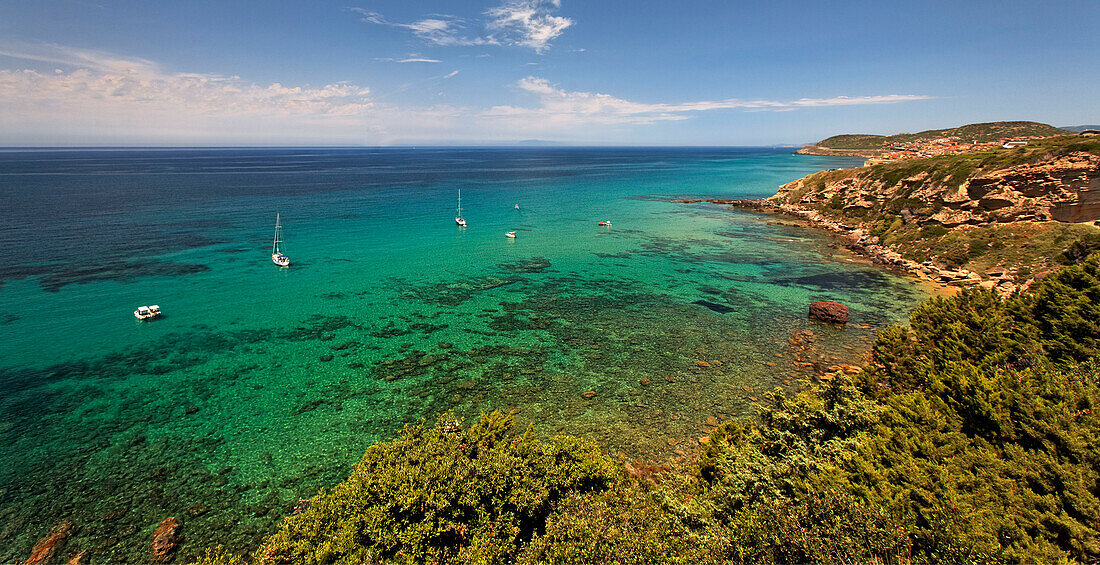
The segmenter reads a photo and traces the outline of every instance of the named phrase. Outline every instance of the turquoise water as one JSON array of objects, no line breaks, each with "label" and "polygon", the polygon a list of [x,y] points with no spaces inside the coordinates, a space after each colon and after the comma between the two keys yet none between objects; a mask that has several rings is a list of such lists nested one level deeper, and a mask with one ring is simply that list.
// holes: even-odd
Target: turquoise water
[{"label": "turquoise water", "polygon": [[[51,525],[66,518],[78,526],[68,552],[89,548],[96,560],[144,560],[153,527],[168,515],[184,522],[183,559],[216,542],[243,550],[255,544],[304,498],[341,479],[370,443],[391,438],[405,425],[450,409],[465,417],[493,408],[517,408],[517,418],[543,435],[564,432],[593,438],[618,457],[657,463],[689,455],[716,422],[749,414],[765,390],[795,387],[818,370],[857,359],[877,327],[899,321],[927,294],[915,283],[864,263],[831,246],[827,236],[760,216],[707,204],[666,203],[681,196],[760,197],[807,173],[854,162],[764,149],[447,149],[0,152],[0,441],[0,562],[22,560]],[[843,330],[807,321],[807,304],[820,298],[849,304],[852,320]],[[286,270],[270,263],[275,212],[282,216]],[[163,319],[139,323],[130,312],[153,302],[164,310]],[[454,226],[454,209],[460,188],[467,229]]]}]

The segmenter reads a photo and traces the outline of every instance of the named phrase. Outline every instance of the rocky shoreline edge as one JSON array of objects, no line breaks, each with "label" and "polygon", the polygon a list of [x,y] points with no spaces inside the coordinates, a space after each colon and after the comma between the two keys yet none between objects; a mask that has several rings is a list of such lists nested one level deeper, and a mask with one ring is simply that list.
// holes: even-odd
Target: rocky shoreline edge
[{"label": "rocky shoreline edge", "polygon": [[812,227],[824,230],[838,236],[844,247],[878,264],[898,272],[916,277],[947,291],[974,286],[996,291],[1003,296],[1010,295],[1019,288],[1013,280],[1011,274],[1004,270],[988,272],[985,277],[978,273],[965,269],[948,269],[940,267],[931,261],[919,262],[907,259],[891,246],[882,244],[877,236],[873,236],[857,226],[846,224],[827,217],[815,210],[790,204],[779,203],[766,199],[753,199],[731,200],[711,198],[673,199],[667,201],[673,203],[710,203],[753,212],[779,215],[802,220]]}]

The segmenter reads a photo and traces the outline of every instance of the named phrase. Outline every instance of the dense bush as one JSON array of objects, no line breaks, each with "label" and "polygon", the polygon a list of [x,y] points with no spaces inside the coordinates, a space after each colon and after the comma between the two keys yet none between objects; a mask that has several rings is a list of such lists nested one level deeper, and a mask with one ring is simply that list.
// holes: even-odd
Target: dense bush
[{"label": "dense bush", "polygon": [[447,413],[433,426],[419,425],[407,427],[398,440],[370,447],[349,478],[328,492],[316,496],[304,513],[287,518],[256,556],[258,562],[269,563],[337,563],[392,562],[425,563],[451,561],[493,563],[511,561],[520,546],[541,530],[555,503],[573,493],[607,489],[622,472],[588,440],[559,436],[544,442],[533,439],[529,432],[519,436],[511,434],[512,415],[496,412],[482,416],[480,420],[467,429]]}]

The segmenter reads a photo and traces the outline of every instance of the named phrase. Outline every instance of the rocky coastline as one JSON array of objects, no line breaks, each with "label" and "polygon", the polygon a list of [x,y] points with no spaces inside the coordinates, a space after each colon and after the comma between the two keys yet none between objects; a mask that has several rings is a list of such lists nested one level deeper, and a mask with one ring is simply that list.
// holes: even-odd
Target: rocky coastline
[{"label": "rocky coastline", "polygon": [[887,152],[881,149],[835,149],[814,144],[801,147],[794,153],[804,155],[827,156],[858,157],[865,159],[879,157]]},{"label": "rocky coastline", "polygon": [[1065,254],[1082,255],[1100,243],[1100,145],[1069,136],[1033,143],[1025,149],[984,151],[815,173],[779,187],[776,194],[765,199],[733,200],[703,198],[671,201],[684,203],[705,202],[756,212],[778,214],[835,234],[843,246],[881,265],[948,289],[979,286],[1006,296],[1027,287],[1061,266]]},{"label": "rocky coastline", "polygon": [[939,267],[932,261],[919,262],[906,259],[892,246],[882,244],[879,237],[871,235],[858,226],[844,223],[827,217],[812,208],[780,203],[765,199],[676,199],[669,201],[675,203],[710,203],[753,212],[773,214],[801,220],[801,224],[824,230],[838,236],[838,242],[851,251],[891,270],[916,277],[941,289],[951,291],[958,288],[974,286],[996,290],[1004,295],[1010,294],[1018,288],[1006,270],[989,273],[984,277],[978,273],[964,269],[950,269]]}]

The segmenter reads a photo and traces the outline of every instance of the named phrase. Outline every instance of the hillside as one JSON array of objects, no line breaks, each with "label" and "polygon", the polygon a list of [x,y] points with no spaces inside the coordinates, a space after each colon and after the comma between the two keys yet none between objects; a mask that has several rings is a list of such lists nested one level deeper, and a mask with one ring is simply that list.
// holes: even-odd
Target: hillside
[{"label": "hillside", "polygon": [[998,148],[923,159],[912,159],[859,168],[819,172],[781,187],[776,195],[751,207],[773,208],[784,213],[800,216],[818,225],[845,234],[851,246],[896,267],[958,286],[982,283],[1010,292],[1057,266],[1060,256],[1078,254],[1100,244],[1100,229],[1093,223],[1100,220],[1100,139],[1063,136],[1031,142],[1028,146],[1014,149]]},{"label": "hillside", "polygon": [[1067,131],[1046,124],[1024,121],[1009,121],[972,124],[951,128],[925,131],[917,133],[905,133],[887,136],[864,134],[848,134],[833,136],[797,151],[801,154],[876,157],[898,144],[946,138],[957,138],[964,143],[988,143],[1014,137],[1046,137],[1060,135],[1065,135]]}]

